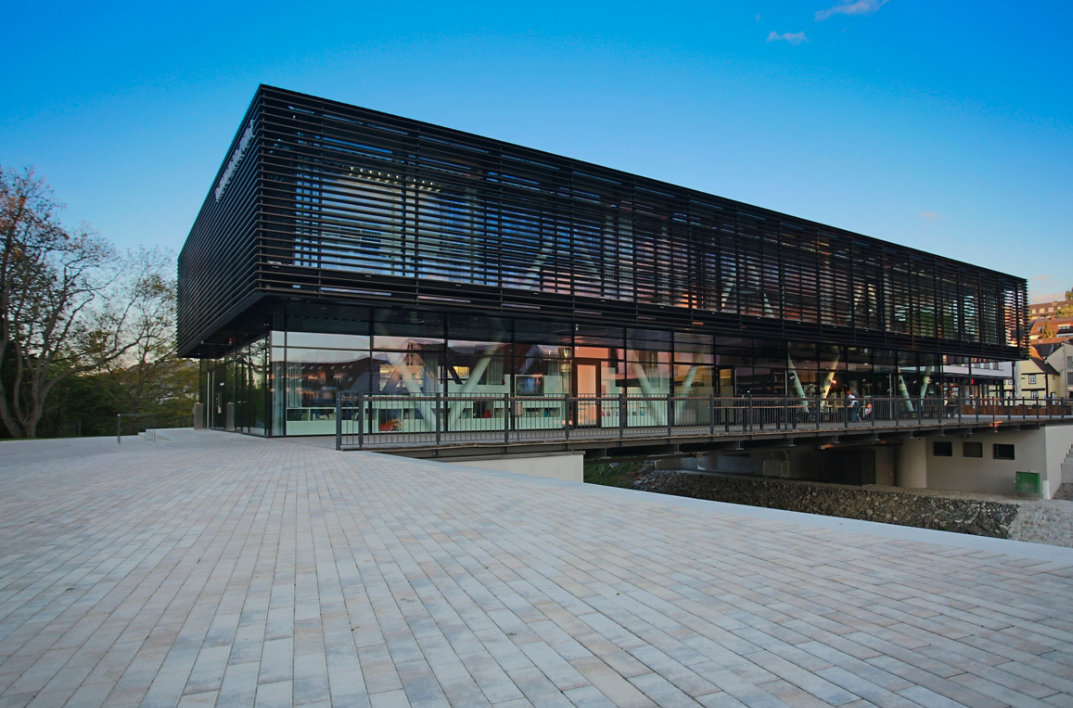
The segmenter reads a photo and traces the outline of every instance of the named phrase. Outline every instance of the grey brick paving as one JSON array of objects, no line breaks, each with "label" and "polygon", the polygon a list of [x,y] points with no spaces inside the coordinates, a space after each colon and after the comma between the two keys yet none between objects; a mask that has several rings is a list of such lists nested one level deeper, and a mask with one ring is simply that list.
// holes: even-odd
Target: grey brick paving
[{"label": "grey brick paving", "polygon": [[0,443],[0,706],[546,706],[1073,705],[1073,549],[1009,542],[659,496],[360,453],[338,453],[322,445],[180,430],[150,442],[133,438]]}]

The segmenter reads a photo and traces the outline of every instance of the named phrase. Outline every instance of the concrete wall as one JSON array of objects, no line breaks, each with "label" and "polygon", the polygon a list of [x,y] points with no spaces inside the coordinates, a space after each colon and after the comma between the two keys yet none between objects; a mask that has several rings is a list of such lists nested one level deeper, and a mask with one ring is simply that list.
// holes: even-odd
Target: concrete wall
[{"label": "concrete wall", "polygon": [[[932,436],[925,437],[927,462],[927,487],[931,489],[953,491],[965,491],[1016,496],[1016,471],[1031,471],[1040,473],[1042,478],[1045,466],[1043,430],[978,433],[965,439],[956,435],[942,437]],[[1014,444],[1015,460],[994,459],[994,448],[996,444]],[[976,458],[963,456],[964,442],[978,442],[982,444],[982,457]],[[951,457],[935,456],[933,447],[935,442],[950,442],[953,448]]]},{"label": "concrete wall", "polygon": [[903,441],[898,447],[895,454],[895,482],[897,486],[912,488],[926,488],[928,484],[928,465],[926,440],[919,438],[912,438]]},{"label": "concrete wall", "polygon": [[[1014,496],[1016,492],[1016,471],[1034,472],[1040,475],[1041,496],[1051,498],[1062,482],[1061,466],[1073,444],[1073,425],[1049,425],[1036,429],[978,433],[967,438],[951,435],[944,437],[930,436],[925,439],[926,469],[926,487],[938,490],[979,492]],[[1009,444],[1014,446],[1014,460],[994,459],[994,444]],[[967,441],[982,443],[983,449],[981,458],[964,457],[962,444]],[[934,456],[933,443],[938,440],[952,442],[953,451],[952,457]]]},{"label": "concrete wall", "polygon": [[[905,439],[894,445],[877,445],[870,448],[851,445],[824,450],[805,444],[790,448],[755,449],[741,453],[714,452],[660,460],[654,467],[666,470],[694,470],[771,479],[811,479],[850,484],[869,483],[866,479],[857,480],[851,472],[859,465],[864,476],[869,454],[874,455],[874,482],[878,485],[1016,496],[1017,471],[1039,473],[1041,497],[1052,498],[1063,481],[1062,465],[1073,447],[1073,425],[1052,424],[1037,429],[988,431],[964,437],[957,433]],[[994,459],[995,444],[1014,445],[1014,460]],[[964,442],[980,443],[982,457],[965,457]],[[952,456],[935,456],[935,441],[950,443]],[[1067,466],[1067,483],[1073,483],[1072,464]]]},{"label": "concrete wall", "polygon": [[511,457],[441,460],[445,462],[461,464],[468,466],[577,482],[584,482],[583,453],[560,453],[551,455],[517,456]]},{"label": "concrete wall", "polygon": [[[1068,425],[1049,425],[1044,428],[1046,444],[1046,478],[1045,493],[1048,498],[1052,497],[1063,482],[1073,483],[1073,478],[1064,479],[1062,466],[1070,453],[1070,449],[1073,445],[1073,424]],[[1073,467],[1067,466],[1067,470],[1073,471]],[[1072,476],[1067,473],[1067,477]]]},{"label": "concrete wall", "polygon": [[897,477],[896,460],[897,447],[891,446],[877,446],[875,449],[875,462],[876,466],[875,477],[875,484],[885,486],[895,486]]}]

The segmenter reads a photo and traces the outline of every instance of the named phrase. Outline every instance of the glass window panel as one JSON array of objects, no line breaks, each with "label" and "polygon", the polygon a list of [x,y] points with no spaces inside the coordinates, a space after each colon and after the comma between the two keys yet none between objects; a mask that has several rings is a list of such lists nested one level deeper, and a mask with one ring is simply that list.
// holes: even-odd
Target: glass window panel
[{"label": "glass window panel", "polygon": [[373,348],[381,350],[388,349],[405,349],[412,345],[442,345],[444,340],[444,324],[442,316],[437,313],[429,313],[412,310],[403,311],[387,310],[378,310],[375,314],[373,337]]},{"label": "glass window panel", "polygon": [[708,365],[697,363],[675,363],[674,369],[675,396],[695,396],[702,395],[706,396],[713,393],[714,369]]},{"label": "glass window panel", "polygon": [[715,344],[716,361],[719,366],[739,366],[752,364],[752,338],[717,336]]},{"label": "glass window panel", "polygon": [[776,370],[784,370],[786,367],[787,356],[786,343],[781,341],[767,340],[761,340],[757,339],[755,343],[755,365]]},{"label": "glass window panel", "polygon": [[675,349],[675,362],[683,364],[705,364],[710,365],[714,363],[714,354],[710,351],[684,351]]},{"label": "glass window panel", "polygon": [[559,359],[551,357],[517,359],[517,370],[512,374],[515,395],[524,396],[560,396],[570,392],[571,374],[571,363],[569,359]]},{"label": "glass window panel", "polygon": [[516,320],[514,324],[515,330],[514,342],[523,343],[530,343],[568,346],[572,344],[573,334],[573,326],[568,323],[549,320]]},{"label": "glass window panel", "polygon": [[615,327],[601,327],[589,325],[579,325],[577,329],[575,340],[578,345],[586,345],[598,347],[614,347],[622,345],[624,334],[624,329]]},{"label": "glass window panel", "polygon": [[1014,460],[1015,458],[1015,446],[1012,444],[1003,444],[997,443],[993,445],[993,459]]},{"label": "glass window panel", "polygon": [[292,303],[285,309],[286,325],[281,324],[274,327],[280,330],[345,334],[369,334],[369,309],[363,306]]},{"label": "glass window panel", "polygon": [[[489,317],[481,315],[461,314],[452,314],[448,316],[447,335],[450,342],[461,341],[509,342],[511,337],[511,322],[505,318]],[[453,343],[448,345],[454,347]]]},{"label": "glass window panel", "polygon": [[673,336],[675,353],[682,352],[696,352],[713,354],[714,340],[710,334],[704,334],[676,332]]},{"label": "glass window panel", "polygon": [[626,330],[627,346],[637,349],[670,350],[672,337],[670,331],[648,330],[630,328]]},{"label": "glass window panel", "polygon": [[343,349],[351,350],[368,349],[370,344],[370,339],[367,335],[359,334],[342,334],[307,332],[289,332],[285,334],[288,347],[305,347]]},{"label": "glass window panel", "polygon": [[[505,377],[506,371],[506,359],[493,353],[482,353],[466,354],[451,352],[449,356],[449,363],[445,371],[448,393],[480,394],[485,393],[505,393],[507,382]],[[503,387],[502,391],[497,387]]]}]

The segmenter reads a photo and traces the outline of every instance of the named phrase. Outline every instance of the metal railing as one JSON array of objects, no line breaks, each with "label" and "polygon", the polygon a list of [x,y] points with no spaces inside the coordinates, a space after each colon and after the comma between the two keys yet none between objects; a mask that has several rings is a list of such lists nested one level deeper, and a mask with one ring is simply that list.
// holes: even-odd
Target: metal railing
[{"label": "metal railing", "polygon": [[507,445],[562,441],[617,441],[632,439],[710,438],[771,433],[874,432],[912,428],[935,428],[1034,421],[1073,420],[1073,400],[908,398],[904,397],[871,397],[856,400],[763,396],[576,396],[562,395],[530,396],[494,395],[432,396],[341,394],[334,409],[325,409],[322,414],[335,419],[336,449],[359,449],[485,445]]}]

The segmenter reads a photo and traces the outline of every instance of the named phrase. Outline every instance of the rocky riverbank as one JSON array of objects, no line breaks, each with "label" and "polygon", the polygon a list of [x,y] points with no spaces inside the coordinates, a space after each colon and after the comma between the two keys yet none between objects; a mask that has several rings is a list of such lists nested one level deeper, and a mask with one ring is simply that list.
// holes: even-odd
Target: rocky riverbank
[{"label": "rocky riverbank", "polygon": [[704,472],[655,470],[642,473],[633,483],[634,488],[655,492],[704,499],[956,532],[1073,547],[1073,502],[1066,500],[1047,500],[1012,498],[953,492],[885,487],[873,485],[862,487],[802,481],[715,474]]}]

